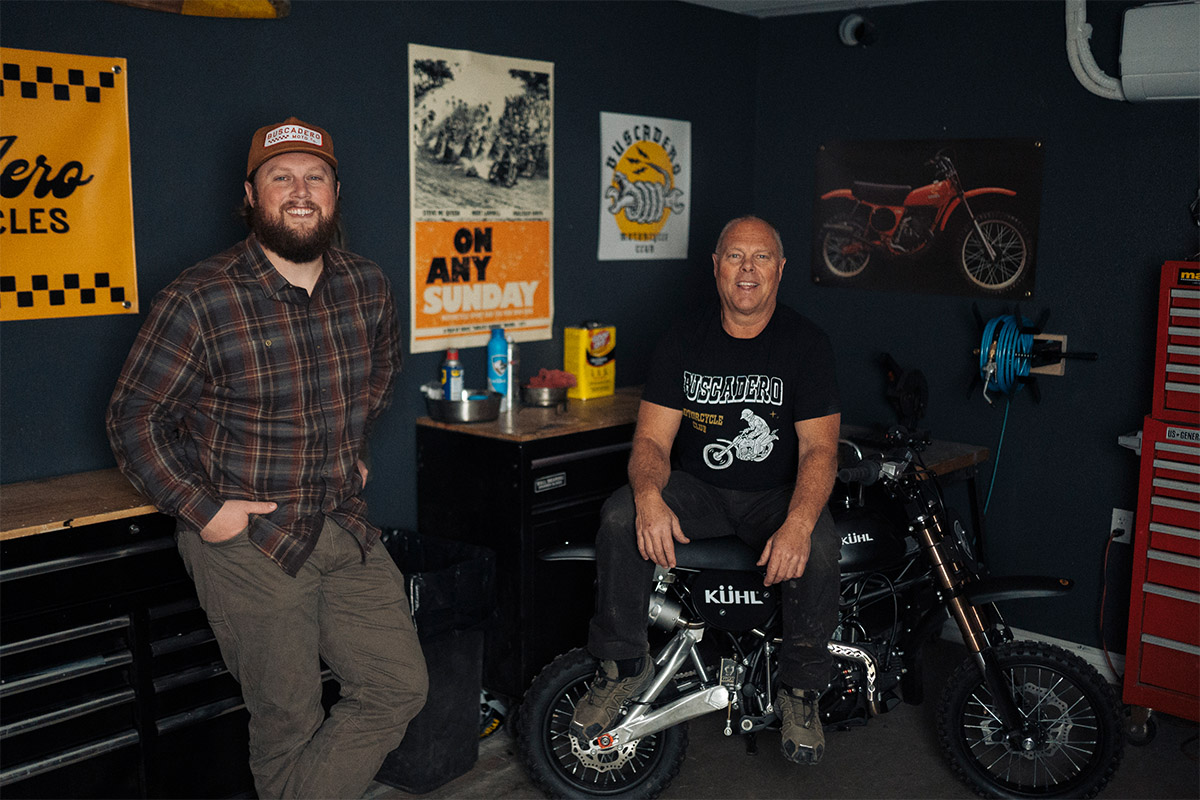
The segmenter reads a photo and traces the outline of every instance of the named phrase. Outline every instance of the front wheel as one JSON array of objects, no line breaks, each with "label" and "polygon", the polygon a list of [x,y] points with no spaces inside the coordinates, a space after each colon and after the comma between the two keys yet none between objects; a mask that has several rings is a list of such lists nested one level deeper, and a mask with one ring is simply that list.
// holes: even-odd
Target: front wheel
[{"label": "front wheel", "polygon": [[1018,641],[1001,644],[994,652],[1004,680],[1023,719],[1025,729],[1015,740],[1006,736],[995,699],[973,658],[959,666],[945,687],[938,715],[938,734],[942,750],[954,772],[980,796],[1025,798],[1093,797],[1109,782],[1123,756],[1123,729],[1119,703],[1111,687],[1082,659],[1050,644]]},{"label": "front wheel", "polygon": [[597,666],[597,660],[580,648],[561,655],[539,673],[522,700],[517,733],[518,750],[532,782],[550,797],[589,797],[654,798],[675,778],[685,757],[688,739],[686,722],[627,743],[607,751],[591,748],[568,733],[568,728],[575,706],[586,692]]},{"label": "front wheel", "polygon": [[989,212],[976,215],[974,221],[968,220],[960,232],[956,246],[956,252],[959,263],[969,280],[977,286],[987,290],[999,291],[1013,287],[1023,275],[1030,259],[1030,237],[1023,224],[1014,216],[1000,212]]}]

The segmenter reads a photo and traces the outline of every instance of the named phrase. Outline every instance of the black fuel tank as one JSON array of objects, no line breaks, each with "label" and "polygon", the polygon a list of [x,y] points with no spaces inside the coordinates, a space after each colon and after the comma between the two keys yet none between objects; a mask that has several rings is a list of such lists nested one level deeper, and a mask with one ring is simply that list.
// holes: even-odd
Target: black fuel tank
[{"label": "black fuel tank", "polygon": [[883,515],[868,509],[832,510],[835,525],[841,540],[839,566],[842,573],[860,572],[885,568],[897,562],[904,556],[906,549],[901,531]]}]

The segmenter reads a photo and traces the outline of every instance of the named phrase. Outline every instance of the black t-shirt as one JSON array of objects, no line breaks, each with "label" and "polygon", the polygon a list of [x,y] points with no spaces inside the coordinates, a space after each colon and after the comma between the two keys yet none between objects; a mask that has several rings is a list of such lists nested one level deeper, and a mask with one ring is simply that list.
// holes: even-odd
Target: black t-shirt
[{"label": "black t-shirt", "polygon": [[643,400],[684,412],[673,451],[678,467],[713,485],[738,490],[763,490],[794,483],[797,464],[797,439],[794,422],[839,412],[833,351],[827,335],[811,321],[786,306],[778,305],[767,327],[754,339],[735,339],[722,328],[719,309],[696,320],[677,321],[657,347],[643,394]]}]

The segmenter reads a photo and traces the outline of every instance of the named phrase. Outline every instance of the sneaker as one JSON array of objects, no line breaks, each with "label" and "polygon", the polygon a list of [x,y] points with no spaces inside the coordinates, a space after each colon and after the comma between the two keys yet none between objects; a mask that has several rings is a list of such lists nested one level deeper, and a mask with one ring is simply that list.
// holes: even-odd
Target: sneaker
[{"label": "sneaker", "polygon": [[814,691],[780,689],[776,699],[776,709],[781,721],[781,749],[786,759],[798,764],[816,764],[822,759],[824,746],[824,734],[819,718],[818,693]]},{"label": "sneaker", "polygon": [[623,706],[649,683],[654,675],[654,664],[652,659],[645,655],[640,673],[634,677],[617,678],[617,666],[613,660],[602,661],[587,693],[576,706],[569,729],[571,734],[584,741],[591,741],[610,727],[618,716]]}]

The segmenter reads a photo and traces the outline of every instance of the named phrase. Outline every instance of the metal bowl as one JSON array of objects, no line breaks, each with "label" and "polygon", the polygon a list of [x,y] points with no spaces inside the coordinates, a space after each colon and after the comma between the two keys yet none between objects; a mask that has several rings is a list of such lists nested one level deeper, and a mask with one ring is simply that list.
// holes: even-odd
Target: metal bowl
[{"label": "metal bowl", "polygon": [[546,407],[565,406],[567,399],[567,387],[535,387],[525,386],[520,389],[522,402],[531,406]]},{"label": "metal bowl", "polygon": [[435,421],[465,423],[489,421],[498,419],[502,395],[488,390],[467,389],[463,395],[469,399],[457,400],[447,400],[426,394],[426,405],[429,416]]}]

